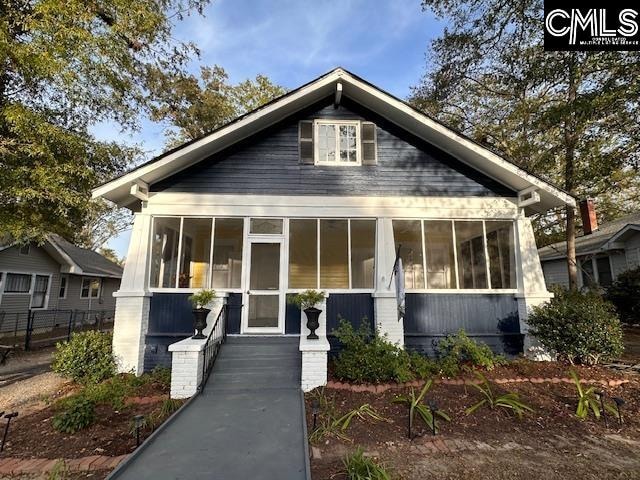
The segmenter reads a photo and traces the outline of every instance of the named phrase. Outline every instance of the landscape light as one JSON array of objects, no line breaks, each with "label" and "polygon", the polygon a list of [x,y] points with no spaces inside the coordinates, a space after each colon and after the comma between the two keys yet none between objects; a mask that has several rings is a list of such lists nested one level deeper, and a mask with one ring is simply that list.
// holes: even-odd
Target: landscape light
[{"label": "landscape light", "polygon": [[428,403],[429,408],[431,412],[432,418],[432,431],[433,435],[436,435],[437,430],[436,421],[436,413],[438,409],[436,404],[435,401],[431,400]]},{"label": "landscape light", "polygon": [[[3,417],[7,419],[3,436],[2,443],[0,446],[0,452],[2,452],[4,448],[9,428],[10,423],[12,418],[14,418],[18,416],[18,412],[14,412],[4,415],[5,416]],[[4,414],[4,412],[3,411],[0,415]]]},{"label": "landscape light", "polygon": [[136,433],[136,447],[139,447],[140,443],[140,429],[142,425],[144,417],[144,415],[136,415],[134,418]]},{"label": "landscape light", "polygon": [[608,429],[608,424],[604,402],[605,392],[601,391],[595,391],[594,393],[599,397],[602,413],[602,417],[604,421],[606,429],[607,427]]},{"label": "landscape light", "polygon": [[625,402],[622,398],[614,397],[613,396],[613,400],[615,403],[618,416],[619,423],[621,426],[623,422],[621,412],[621,408],[624,404]]},{"label": "landscape light", "polygon": [[313,398],[311,403],[312,407],[313,419],[313,430],[315,431],[317,427],[317,418],[319,411],[320,403],[318,399],[317,398]]}]

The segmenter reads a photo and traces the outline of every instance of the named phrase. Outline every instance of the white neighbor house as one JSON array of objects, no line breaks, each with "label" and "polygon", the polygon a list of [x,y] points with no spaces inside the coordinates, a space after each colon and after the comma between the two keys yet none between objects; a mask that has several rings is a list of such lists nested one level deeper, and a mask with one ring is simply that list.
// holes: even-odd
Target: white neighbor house
[{"label": "white neighbor house", "polygon": [[[208,323],[215,319],[223,303],[229,304],[226,333],[241,335],[299,335],[302,355],[302,387],[307,390],[326,383],[328,354],[332,344],[331,333],[340,316],[358,325],[364,317],[391,341],[427,353],[443,335],[462,329],[499,350],[514,354],[527,349],[527,309],[549,299],[528,214],[575,203],[571,196],[343,69],[338,68],[203,137],[169,151],[94,190],[94,196],[106,198],[136,213],[121,289],[113,295],[117,298],[114,344],[122,369],[141,372],[158,364],[171,364],[170,354],[181,355],[179,376],[193,378],[182,383],[196,389],[203,341],[192,340],[193,322],[188,294],[206,286],[219,293]],[[311,287],[329,293],[321,314],[320,340],[310,340],[299,310],[286,302],[287,296]],[[400,320],[391,275],[398,244],[405,268],[406,316]]]}]

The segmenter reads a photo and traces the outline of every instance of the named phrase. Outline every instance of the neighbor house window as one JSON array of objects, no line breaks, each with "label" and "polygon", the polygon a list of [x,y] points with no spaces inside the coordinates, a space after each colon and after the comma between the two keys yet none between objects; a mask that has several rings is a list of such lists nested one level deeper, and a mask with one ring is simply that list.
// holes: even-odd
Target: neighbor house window
[{"label": "neighbor house window", "polygon": [[360,164],[360,122],[356,121],[345,122],[323,121],[316,121],[316,164],[333,164],[356,165]]},{"label": "neighbor house window", "polygon": [[289,289],[320,288],[326,289],[373,288],[374,278],[375,237],[376,229],[375,220],[321,219],[290,219],[289,224]]},{"label": "neighbor house window", "polygon": [[589,258],[581,260],[580,265],[581,274],[582,278],[582,282],[583,286],[592,286],[597,284],[594,271],[592,258]]},{"label": "neighbor house window", "polygon": [[20,255],[29,255],[30,251],[30,246],[31,245],[27,244],[20,247],[19,252]]},{"label": "neighbor house window", "polygon": [[31,308],[44,308],[46,304],[46,299],[48,290],[49,280],[49,276],[36,275],[34,288],[31,299]]},{"label": "neighbor house window", "polygon": [[29,293],[31,289],[32,275],[26,274],[7,273],[4,290],[5,293]]},{"label": "neighbor house window", "polygon": [[62,299],[66,298],[66,296],[68,277],[64,275],[60,277],[59,295],[57,296]]},{"label": "neighbor house window", "polygon": [[100,293],[101,281],[97,278],[92,278],[82,277],[81,294],[81,298],[98,298]]},{"label": "neighbor house window", "polygon": [[410,289],[420,289],[424,288],[431,289],[516,289],[514,227],[513,221],[393,220],[393,227],[396,251],[399,247],[405,275],[405,288]]},{"label": "neighbor house window", "polygon": [[208,284],[208,278],[210,270],[212,218],[185,218],[183,222],[181,252],[180,273],[178,286],[182,288],[205,288]]},{"label": "neighbor house window", "polygon": [[606,287],[611,285],[613,281],[613,276],[611,268],[610,258],[608,257],[599,257],[596,259],[596,263],[598,274],[598,281],[599,285]]},{"label": "neighbor house window", "polygon": [[244,219],[240,218],[215,218],[214,224],[213,262],[212,269],[212,288],[241,288],[242,259],[243,243]]}]

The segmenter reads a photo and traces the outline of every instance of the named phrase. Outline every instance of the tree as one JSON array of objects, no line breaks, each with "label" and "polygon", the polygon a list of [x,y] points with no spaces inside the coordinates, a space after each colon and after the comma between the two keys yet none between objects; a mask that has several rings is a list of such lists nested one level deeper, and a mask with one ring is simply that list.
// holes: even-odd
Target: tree
[{"label": "tree", "polygon": [[127,168],[139,152],[112,142],[98,142],[88,131],[97,122],[112,121],[124,128],[136,128],[138,116],[153,94],[149,80],[150,71],[161,69],[174,73],[182,70],[187,60],[197,51],[193,45],[176,42],[172,36],[173,21],[192,11],[201,12],[207,0],[105,0],[95,1],[73,0],[0,0],[0,163],[0,230],[19,241],[42,241],[47,233],[56,232],[74,241],[91,209],[87,208],[92,187]]},{"label": "tree", "polygon": [[253,80],[249,79],[236,85],[229,84],[228,75],[221,66],[201,67],[200,78],[194,75],[181,72],[168,72],[161,70],[154,71],[152,77],[154,90],[157,94],[150,109],[152,121],[165,121],[178,130],[168,130],[168,144],[174,146],[201,137],[245,113],[259,107],[286,92],[284,88],[274,84],[265,76],[259,75]]},{"label": "tree", "polygon": [[125,262],[124,258],[120,258],[117,254],[114,249],[106,247],[102,247],[98,249],[98,253],[100,254],[109,260],[123,267]]},{"label": "tree", "polygon": [[[498,151],[521,166],[559,185],[577,197],[598,197],[600,206],[611,207],[605,216],[612,217],[638,205],[639,180],[638,169],[640,132],[638,96],[639,91],[640,55],[636,52],[544,52],[543,47],[543,0],[520,0],[516,2],[457,0],[423,0],[423,6],[450,23],[443,34],[432,42],[428,58],[429,71],[411,95],[414,104]],[[575,257],[576,215],[574,208],[566,208],[563,213],[553,212],[535,220],[539,239],[551,241],[564,231],[567,243],[569,279],[573,289],[578,284]]]},{"label": "tree", "polygon": [[129,229],[133,222],[133,216],[128,209],[120,208],[110,202],[102,200],[98,200],[91,203],[85,216],[84,224],[80,232],[76,236],[76,243],[86,248],[97,251],[106,244],[109,239]]}]

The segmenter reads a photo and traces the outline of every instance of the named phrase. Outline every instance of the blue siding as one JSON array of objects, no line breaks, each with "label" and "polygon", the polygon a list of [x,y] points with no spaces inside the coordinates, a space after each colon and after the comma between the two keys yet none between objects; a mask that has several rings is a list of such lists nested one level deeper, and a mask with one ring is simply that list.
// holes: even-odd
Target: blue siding
[{"label": "blue siding", "polygon": [[193,333],[193,322],[192,305],[188,298],[190,293],[154,293],[150,302],[149,325],[149,334],[152,335],[180,334],[189,335]]},{"label": "blue siding", "polygon": [[[428,196],[517,196],[514,192],[486,176],[460,162],[450,155],[400,129],[382,118],[346,98],[338,109],[333,109],[331,98],[284,121],[151,186],[152,191],[190,192],[199,193],[305,195]],[[365,119],[377,124],[378,164],[371,166],[347,166],[339,168],[327,166],[300,165],[298,155],[298,120],[316,118]]]},{"label": "blue siding", "polygon": [[290,301],[296,294],[286,294],[287,300],[285,314],[285,334],[300,334],[301,328],[301,313],[300,308],[295,305],[290,303]]},{"label": "blue siding", "polygon": [[364,321],[368,324],[372,332],[375,330],[374,317],[374,302],[371,294],[364,293],[362,294],[330,294],[327,300],[327,309],[326,313],[327,327],[327,337],[330,343],[332,352],[334,353],[340,350],[340,345],[337,339],[332,333],[338,326],[341,318],[351,323],[357,330]]},{"label": "blue siding", "polygon": [[227,300],[227,309],[226,330],[228,334],[239,334],[241,327],[242,301],[242,293],[229,293]]},{"label": "blue siding", "polygon": [[520,332],[517,301],[512,295],[490,294],[406,294],[406,315],[404,320],[405,336],[405,343],[408,348],[433,356],[437,344],[444,336],[455,333],[461,329],[476,340],[486,343],[497,353],[517,354],[522,352],[523,337]]}]

